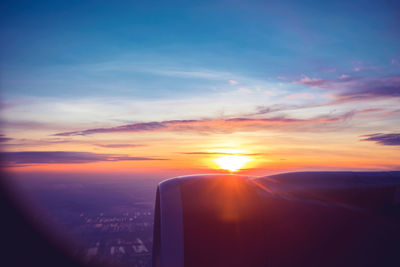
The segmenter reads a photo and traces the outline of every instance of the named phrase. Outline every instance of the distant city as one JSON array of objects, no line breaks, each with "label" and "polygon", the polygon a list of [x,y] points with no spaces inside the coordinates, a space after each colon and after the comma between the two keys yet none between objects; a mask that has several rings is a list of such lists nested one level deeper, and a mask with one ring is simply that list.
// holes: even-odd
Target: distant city
[{"label": "distant city", "polygon": [[118,215],[110,215],[103,213],[95,215],[91,215],[83,213],[79,214],[79,223],[71,226],[70,234],[79,238],[83,246],[74,252],[87,263],[96,263],[109,264],[113,266],[122,266],[127,265],[140,267],[151,266],[151,256],[153,229],[153,211],[149,209],[136,209],[136,210]]},{"label": "distant city", "polygon": [[90,266],[105,266],[120,267],[127,266],[146,267],[151,266],[155,192],[159,179],[125,180],[112,180],[68,179],[58,180],[37,178],[32,180],[24,179],[19,180],[24,203],[35,203],[26,207],[33,212],[33,220],[45,229],[49,229],[57,242],[70,250],[71,254],[81,262],[86,263]]}]

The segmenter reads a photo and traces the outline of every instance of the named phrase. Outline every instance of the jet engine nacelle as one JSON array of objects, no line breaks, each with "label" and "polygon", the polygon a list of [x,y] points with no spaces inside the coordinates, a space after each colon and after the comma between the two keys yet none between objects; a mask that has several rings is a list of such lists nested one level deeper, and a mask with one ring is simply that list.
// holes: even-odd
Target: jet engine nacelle
[{"label": "jet engine nacelle", "polygon": [[157,190],[154,228],[153,267],[234,266],[400,266],[400,172],[304,172],[283,174],[264,177],[253,177],[233,175],[201,175],[173,178],[160,183]]}]

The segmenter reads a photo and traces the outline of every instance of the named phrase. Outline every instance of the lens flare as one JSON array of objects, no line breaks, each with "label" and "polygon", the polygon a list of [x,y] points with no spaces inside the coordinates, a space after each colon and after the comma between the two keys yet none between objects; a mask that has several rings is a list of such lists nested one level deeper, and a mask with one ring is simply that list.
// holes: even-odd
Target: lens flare
[{"label": "lens flare", "polygon": [[236,155],[224,155],[215,159],[214,160],[214,161],[219,167],[221,169],[227,170],[231,172],[234,172],[244,167],[248,162],[252,161],[251,157]]}]

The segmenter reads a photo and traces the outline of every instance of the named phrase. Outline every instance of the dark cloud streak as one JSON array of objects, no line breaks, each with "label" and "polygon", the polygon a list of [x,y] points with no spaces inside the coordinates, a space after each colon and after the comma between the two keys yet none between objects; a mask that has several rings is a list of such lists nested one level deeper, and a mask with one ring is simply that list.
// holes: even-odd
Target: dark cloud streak
[{"label": "dark cloud streak", "polygon": [[377,134],[364,135],[360,137],[364,138],[360,140],[363,141],[370,141],[375,142],[381,145],[392,146],[400,146],[400,133],[389,133],[391,134],[375,133]]},{"label": "dark cloud streak", "polygon": [[108,154],[100,154],[88,152],[81,152],[59,151],[23,151],[21,152],[5,152],[1,153],[1,157],[3,162],[7,165],[30,164],[73,164],[86,163],[106,161],[137,161],[160,160],[168,160],[160,158],[138,157],[131,157],[126,155]]},{"label": "dark cloud streak", "polygon": [[6,137],[2,134],[0,134],[0,143],[1,143],[13,140],[13,138]]}]

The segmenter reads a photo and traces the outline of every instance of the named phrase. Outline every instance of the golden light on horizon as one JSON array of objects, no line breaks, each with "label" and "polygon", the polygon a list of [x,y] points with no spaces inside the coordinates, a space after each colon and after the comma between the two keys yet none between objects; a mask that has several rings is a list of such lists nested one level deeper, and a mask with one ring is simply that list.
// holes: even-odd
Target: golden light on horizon
[{"label": "golden light on horizon", "polygon": [[213,160],[217,164],[220,169],[229,170],[227,171],[233,172],[237,171],[245,166],[248,162],[253,161],[250,157],[238,155],[223,155]]}]

